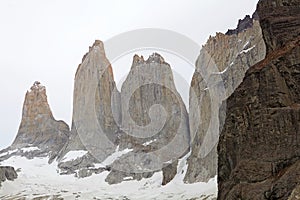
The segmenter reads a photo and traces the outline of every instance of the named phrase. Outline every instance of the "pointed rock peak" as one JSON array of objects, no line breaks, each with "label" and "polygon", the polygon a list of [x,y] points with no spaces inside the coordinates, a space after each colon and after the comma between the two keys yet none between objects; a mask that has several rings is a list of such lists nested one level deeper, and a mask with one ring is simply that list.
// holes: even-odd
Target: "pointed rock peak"
[{"label": "pointed rock peak", "polygon": [[[100,52],[104,55],[105,55],[104,45],[102,41],[100,40],[95,40],[95,41],[92,46],[89,46],[89,52],[88,52],[84,55],[82,59],[82,63],[83,63],[87,56],[94,48],[95,51],[96,49],[101,51]],[[80,68],[80,65],[79,66]]]},{"label": "pointed rock peak", "polygon": [[93,50],[101,53],[104,57],[105,55],[104,43],[100,40],[95,40],[95,41],[92,46],[89,47],[89,52],[87,53],[89,53]]},{"label": "pointed rock peak", "polygon": [[28,117],[33,119],[37,116],[41,114],[46,115],[52,118],[54,118],[53,117],[52,113],[48,104],[46,92],[46,87],[42,85],[39,81],[35,81],[26,94],[24,103],[23,108],[23,117]]},{"label": "pointed rock peak", "polygon": [[102,59],[98,60],[106,64],[103,65],[106,66],[111,65],[106,57],[104,46],[104,43],[100,40],[95,40],[95,41],[92,46],[89,46],[89,51],[84,55],[82,59],[81,64],[79,64],[77,70],[75,74],[75,78],[77,76],[78,72],[83,64],[85,60],[89,58],[91,54],[95,55],[100,56],[100,58]]},{"label": "pointed rock peak", "polygon": [[92,46],[91,48],[90,46],[90,52],[91,50],[92,49],[96,47],[99,48],[104,51],[104,45],[102,41],[100,40],[95,40],[95,41]]},{"label": "pointed rock peak", "polygon": [[45,86],[42,85],[39,81],[35,81],[31,87],[29,91],[30,92],[38,92],[45,91],[46,90]]},{"label": "pointed rock peak", "polygon": [[34,155],[33,152],[37,153],[42,156],[49,156],[51,151],[51,156],[55,156],[65,143],[69,136],[69,129],[68,125],[64,122],[55,120],[47,100],[46,89],[39,81],[35,81],[26,94],[23,106],[22,118],[17,135],[11,147],[14,148],[20,148],[31,147],[29,153],[23,152],[20,150],[21,155],[27,156]]},{"label": "pointed rock peak", "polygon": [[156,53],[154,53],[151,55],[149,57],[146,61],[148,63],[153,63],[153,62],[161,64],[166,64],[166,63],[163,57],[159,54],[155,52]]}]

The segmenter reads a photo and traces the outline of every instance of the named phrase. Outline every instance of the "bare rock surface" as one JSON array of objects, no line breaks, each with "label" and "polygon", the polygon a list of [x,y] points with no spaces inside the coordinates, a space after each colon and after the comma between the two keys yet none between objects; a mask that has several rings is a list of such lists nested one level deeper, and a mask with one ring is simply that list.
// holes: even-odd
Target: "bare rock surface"
[{"label": "bare rock surface", "polygon": [[242,83],[230,97],[227,102],[227,113],[224,128],[221,134],[218,149],[218,199],[292,199],[297,192],[300,181],[300,150],[299,146],[300,104],[300,75],[299,71],[300,63],[300,13],[300,1],[286,0],[260,0],[257,9],[268,52],[265,59],[251,67],[247,72]]},{"label": "bare rock surface", "polygon": [[[121,150],[127,148],[132,150],[121,157],[115,162],[111,166],[113,170],[107,180],[112,183],[112,174],[116,173],[120,181],[127,176],[136,177],[149,177],[155,172],[163,170],[164,174],[164,184],[170,181],[176,175],[177,167],[177,160],[186,154],[189,150],[189,138],[188,115],[183,101],[175,87],[172,71],[168,63],[166,63],[161,55],[154,53],[147,60],[135,54],[130,72],[122,86],[121,92],[122,112],[122,117],[120,145]],[[118,182],[114,176],[114,182]]]},{"label": "bare rock surface", "polygon": [[1,182],[3,182],[7,180],[11,181],[15,180],[18,176],[14,168],[9,166],[0,166],[0,185],[1,187]]},{"label": "bare rock surface", "polygon": [[30,159],[34,157],[44,156],[43,157],[49,156],[50,162],[58,153],[67,141],[70,134],[69,127],[65,122],[55,120],[47,100],[46,89],[40,82],[36,81],[30,89],[26,94],[23,106],[22,118],[18,132],[16,137],[12,145],[8,148],[0,151],[0,160],[6,159],[14,155],[18,155],[25,156]]},{"label": "bare rock surface", "polygon": [[220,130],[224,122],[223,115],[225,114],[224,109],[219,111],[222,101],[228,98],[243,80],[245,73],[250,66],[262,60],[265,56],[266,48],[262,36],[262,32],[255,13],[253,17],[247,16],[242,20],[240,20],[237,28],[229,31],[226,34],[218,33],[214,37],[210,37],[206,44],[202,48],[196,63],[196,69],[191,82],[189,105],[189,121],[192,145],[191,146],[192,151],[188,161],[188,171],[185,178],[185,182],[192,183],[202,181],[206,181],[217,175],[217,144]]},{"label": "bare rock surface", "polygon": [[[60,161],[59,166],[63,169],[63,173],[73,173],[78,169],[85,169],[86,170],[95,163],[100,163],[115,151],[118,140],[118,136],[120,119],[120,95],[116,88],[110,63],[106,57],[103,43],[97,39],[91,48],[90,46],[89,52],[83,57],[82,62],[78,67],[75,77],[74,86],[73,109],[73,115],[71,133],[71,137],[60,153],[58,160]],[[82,150],[87,151],[86,155],[79,157],[67,162],[64,161],[64,156],[69,152],[76,152]]]},{"label": "bare rock surface", "polygon": [[[188,115],[184,104],[175,86],[171,69],[168,63],[164,61],[163,57],[155,53],[146,60],[136,55],[134,56],[131,70],[122,87],[121,93],[118,93],[114,80],[111,66],[105,55],[104,47],[102,41],[96,41],[85,56],[76,73],[74,86],[73,119],[70,139],[61,151],[58,158],[61,174],[75,174],[80,177],[88,176],[92,173],[106,170],[111,171],[105,180],[110,184],[119,183],[130,177],[135,180],[152,176],[154,172],[163,171],[167,178],[163,181],[167,184],[176,174],[177,165],[171,163],[175,162],[189,151],[189,138]],[[74,158],[68,160],[68,156],[77,154]]]}]

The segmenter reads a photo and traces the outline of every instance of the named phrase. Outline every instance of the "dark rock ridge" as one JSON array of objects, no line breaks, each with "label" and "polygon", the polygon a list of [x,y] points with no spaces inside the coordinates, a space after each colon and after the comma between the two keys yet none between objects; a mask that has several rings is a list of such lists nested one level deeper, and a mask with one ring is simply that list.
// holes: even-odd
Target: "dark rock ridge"
[{"label": "dark rock ridge", "polygon": [[247,72],[242,83],[230,97],[227,102],[227,110],[225,124],[220,137],[218,148],[218,199],[295,199],[299,192],[300,176],[300,148],[299,144],[300,124],[300,21],[300,0],[262,0],[258,2],[257,11],[259,16],[265,42],[267,46],[267,55],[265,59],[251,67]]},{"label": "dark rock ridge", "polygon": [[[16,137],[12,145],[7,149],[1,151],[0,153],[11,151],[15,152],[12,154],[7,153],[4,157],[7,158],[12,155],[20,155],[25,156],[28,158],[32,158],[36,156],[49,156],[51,161],[58,153],[67,141],[70,134],[68,125],[64,122],[55,120],[52,113],[47,100],[46,90],[45,86],[41,85],[37,80],[26,94],[23,106],[22,118],[20,126]],[[22,147],[23,148],[30,148],[23,151]]]},{"label": "dark rock ridge", "polygon": [[17,174],[14,168],[9,166],[0,166],[0,185],[1,187],[1,183],[7,180],[12,181],[16,179],[18,175]]},{"label": "dark rock ridge", "polygon": [[247,24],[241,28],[237,29],[233,34],[227,34],[217,33],[215,37],[210,37],[206,44],[202,48],[199,56],[196,62],[196,69],[192,79],[189,98],[189,122],[191,138],[191,154],[188,160],[188,169],[184,181],[190,183],[207,181],[217,175],[217,145],[219,133],[224,121],[218,115],[225,115],[221,111],[219,114],[219,108],[223,100],[228,98],[242,81],[246,71],[249,67],[263,59],[266,51],[259,22],[256,17],[250,18],[248,15],[244,20],[240,20],[238,27],[243,26],[240,24]]},{"label": "dark rock ridge", "polygon": [[253,22],[254,20],[258,20],[258,16],[256,12],[252,15],[252,17],[249,16],[251,15],[246,15],[244,19],[240,19],[238,22],[237,28],[235,29],[230,29],[224,34],[229,35],[238,34],[253,26]]}]

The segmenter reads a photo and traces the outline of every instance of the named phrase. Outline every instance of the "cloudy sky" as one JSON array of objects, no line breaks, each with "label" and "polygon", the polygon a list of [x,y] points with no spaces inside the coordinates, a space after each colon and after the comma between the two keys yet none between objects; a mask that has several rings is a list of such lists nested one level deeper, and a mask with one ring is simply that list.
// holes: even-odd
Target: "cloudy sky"
[{"label": "cloudy sky", "polygon": [[[88,51],[88,47],[97,39],[105,41],[119,34],[141,28],[155,28],[171,30],[184,35],[200,45],[204,44],[208,37],[216,32],[225,32],[229,28],[235,28],[239,19],[254,12],[258,0],[185,0],[125,0],[25,0],[0,0],[0,7],[0,89],[0,149],[10,145],[17,132],[21,117],[22,106],[25,94],[35,80],[39,80],[47,87],[48,101],[56,119],[61,119],[70,124],[72,112],[72,98],[74,74],[84,54]],[[113,63],[115,74],[126,70]],[[172,64],[178,61],[165,59]],[[129,56],[127,62],[129,66],[131,61]]]}]

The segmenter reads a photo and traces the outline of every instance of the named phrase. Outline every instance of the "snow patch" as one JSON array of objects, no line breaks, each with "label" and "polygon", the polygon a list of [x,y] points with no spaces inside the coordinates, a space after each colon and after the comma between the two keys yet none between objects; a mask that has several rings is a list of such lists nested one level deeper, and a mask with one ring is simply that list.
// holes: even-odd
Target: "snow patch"
[{"label": "snow patch", "polygon": [[123,155],[128,153],[132,151],[133,151],[133,149],[129,149],[127,148],[121,151],[119,151],[119,146],[117,146],[116,151],[104,160],[101,164],[105,166],[111,165],[112,163]]},{"label": "snow patch", "polygon": [[80,150],[76,150],[78,151],[70,151],[63,157],[62,161],[67,162],[67,161],[71,161],[76,159],[82,157],[88,153],[88,151]]},{"label": "snow patch", "polygon": [[255,45],[247,49],[241,51],[241,52],[238,54],[247,53],[252,50],[255,46]]},{"label": "snow patch", "polygon": [[143,146],[147,146],[156,141],[158,140],[156,139],[148,141],[144,143],[143,142]]},{"label": "snow patch", "polygon": [[11,150],[0,154],[0,157],[9,155],[18,151],[18,149],[14,149],[16,150]]},{"label": "snow patch", "polygon": [[133,180],[133,177],[131,176],[127,177],[124,177],[123,180]]},{"label": "snow patch", "polygon": [[243,49],[247,48],[250,43],[250,41],[248,41],[244,44]]},{"label": "snow patch", "polygon": [[40,148],[36,147],[27,147],[20,149],[25,153],[29,152],[34,151],[40,150]]}]

